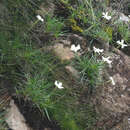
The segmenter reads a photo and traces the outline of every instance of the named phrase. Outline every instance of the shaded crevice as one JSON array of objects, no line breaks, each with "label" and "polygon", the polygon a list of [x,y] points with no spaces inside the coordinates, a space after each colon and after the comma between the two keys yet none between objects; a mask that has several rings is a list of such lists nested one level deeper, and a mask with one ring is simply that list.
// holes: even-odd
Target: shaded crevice
[{"label": "shaded crevice", "polygon": [[40,111],[38,107],[37,109],[36,105],[35,107],[33,103],[29,101],[25,101],[24,99],[20,98],[20,99],[16,97],[13,97],[14,100],[16,105],[17,105],[20,111],[23,115],[25,119],[27,124],[34,130],[44,130],[46,128],[50,128],[52,130],[61,130],[60,127],[59,127],[57,122],[53,120],[49,121],[51,120],[48,120],[48,118],[44,116],[43,115]]}]

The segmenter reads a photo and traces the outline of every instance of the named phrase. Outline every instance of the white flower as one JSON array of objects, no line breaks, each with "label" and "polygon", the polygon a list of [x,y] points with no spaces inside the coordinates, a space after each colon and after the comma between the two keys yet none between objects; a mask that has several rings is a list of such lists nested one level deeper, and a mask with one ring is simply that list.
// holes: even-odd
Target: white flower
[{"label": "white flower", "polygon": [[60,89],[61,89],[65,88],[62,86],[62,82],[56,81],[55,82],[55,86]]},{"label": "white flower", "polygon": [[71,51],[77,52],[77,51],[81,49],[80,45],[79,43],[76,47],[73,43],[71,46]]},{"label": "white flower", "polygon": [[35,16],[37,17],[37,19],[43,22],[44,22],[44,19],[39,15]]},{"label": "white flower", "polygon": [[108,15],[108,12],[104,13],[103,11],[102,15],[104,15],[102,17],[108,20],[112,19],[110,18],[112,17]]},{"label": "white flower", "polygon": [[94,52],[99,54],[103,52],[105,50],[101,49],[98,48],[94,47],[93,47]]},{"label": "white flower", "polygon": [[117,41],[118,44],[122,46],[120,47],[123,48],[127,46],[128,45],[124,44],[124,40],[120,40],[122,41]]},{"label": "white flower", "polygon": [[110,66],[112,62],[113,61],[109,60],[111,58],[109,57],[106,58],[102,56],[102,60],[105,62],[107,62]]},{"label": "white flower", "polygon": [[127,16],[130,18],[130,15]]},{"label": "white flower", "polygon": [[112,85],[115,85],[115,81],[114,81],[113,77],[109,77],[109,78],[111,81]]}]

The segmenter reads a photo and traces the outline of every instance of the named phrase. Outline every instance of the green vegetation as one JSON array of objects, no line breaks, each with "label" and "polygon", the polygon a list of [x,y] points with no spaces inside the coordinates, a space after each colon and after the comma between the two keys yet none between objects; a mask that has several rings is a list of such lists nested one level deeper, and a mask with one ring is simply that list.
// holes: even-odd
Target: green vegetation
[{"label": "green vegetation", "polygon": [[118,28],[117,30],[123,39],[128,43],[130,42],[130,31],[128,25],[122,24],[124,23],[119,23]]},{"label": "green vegetation", "polygon": [[46,23],[45,32],[49,33],[53,33],[56,38],[61,35],[62,35],[62,29],[64,25],[64,23],[62,21],[57,19],[52,16],[47,16],[46,21]]},{"label": "green vegetation", "polygon": [[[46,49],[47,46],[48,48],[49,42],[41,48],[38,46],[38,42],[42,39],[43,36],[49,39],[46,34],[53,34],[52,36],[56,40],[62,36],[66,36],[71,33],[75,33],[85,37],[89,37],[92,39],[92,43],[96,39],[100,39],[106,42],[112,43],[118,41],[118,34],[120,37],[120,39],[124,39],[126,43],[129,43],[130,33],[128,26],[118,22],[116,27],[110,22],[102,18],[102,11],[98,8],[101,6],[97,3],[96,7],[93,0],[88,0],[79,2],[78,0],[54,0],[56,7],[61,7],[62,10],[59,10],[59,8],[55,9],[53,15],[46,14],[43,18],[44,22],[39,21],[36,16],[41,4],[45,2],[48,3],[48,0],[40,0],[36,1],[32,0],[2,0],[2,7],[0,10],[1,19],[0,20],[0,83],[4,86],[0,87],[0,92],[5,87],[10,96],[14,96],[21,97],[33,103],[33,105],[39,108],[43,115],[47,117],[50,120],[56,120],[60,126],[62,130],[83,130],[87,129],[92,130],[94,129],[94,125],[98,117],[95,111],[94,107],[91,102],[82,103],[82,92],[87,88],[93,89],[100,83],[101,79],[100,72],[104,65],[102,61],[97,60],[99,57],[92,55],[92,51],[90,51],[91,54],[86,53],[86,54],[80,56],[76,56],[73,63],[75,68],[77,69],[80,74],[80,78],[82,82],[78,83],[77,79],[74,79],[66,72],[65,67],[66,63],[63,63],[53,52]],[[0,105],[0,128],[4,129],[5,125],[4,124],[4,119],[3,104],[2,108]],[[64,89],[60,90],[54,84],[56,80],[62,81]],[[7,87],[3,85],[3,81],[8,83],[11,86]],[[102,6],[105,7],[108,3],[104,2]],[[85,92],[90,96],[89,93]]]},{"label": "green vegetation", "polygon": [[97,56],[90,56],[88,55],[90,54],[86,55],[80,58],[81,57],[77,57],[75,63],[74,62],[76,69],[80,70],[79,71],[81,76],[81,80],[82,82],[86,82],[88,85],[89,86],[93,88],[94,86],[98,85],[101,81],[101,75],[99,78],[100,72],[103,68],[103,63],[102,61],[98,61],[96,57]]}]

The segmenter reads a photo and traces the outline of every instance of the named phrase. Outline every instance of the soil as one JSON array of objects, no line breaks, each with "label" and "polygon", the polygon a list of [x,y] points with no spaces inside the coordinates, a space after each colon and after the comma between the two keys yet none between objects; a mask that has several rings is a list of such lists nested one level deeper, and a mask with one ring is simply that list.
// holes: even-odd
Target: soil
[{"label": "soil", "polygon": [[18,97],[13,97],[15,103],[19,109],[20,111],[23,115],[25,119],[27,124],[34,130],[44,130],[45,128],[49,128],[49,130],[61,130],[60,127],[59,127],[57,122],[52,120],[50,122],[50,119],[49,121],[47,117],[43,117],[43,116],[39,109],[38,108],[34,106],[32,102],[26,101],[25,100],[21,98],[21,99],[16,98]]}]

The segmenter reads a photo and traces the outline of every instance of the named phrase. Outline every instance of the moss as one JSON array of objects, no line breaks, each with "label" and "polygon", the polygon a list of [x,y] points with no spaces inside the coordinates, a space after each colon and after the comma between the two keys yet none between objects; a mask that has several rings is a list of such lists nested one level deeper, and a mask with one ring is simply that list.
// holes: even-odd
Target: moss
[{"label": "moss", "polygon": [[69,11],[70,10],[74,10],[75,9],[71,6],[68,6]]},{"label": "moss", "polygon": [[60,0],[60,2],[66,5],[68,5],[68,0]]},{"label": "moss", "polygon": [[106,5],[109,6],[110,4],[110,0],[106,0]]},{"label": "moss", "polygon": [[85,12],[81,10],[80,13],[80,14],[85,15]]},{"label": "moss", "polygon": [[108,35],[111,41],[112,39],[113,29],[111,27],[107,27],[106,26],[105,31]]},{"label": "moss", "polygon": [[78,18],[81,19],[82,19],[81,15],[77,15]]},{"label": "moss", "polygon": [[82,34],[83,30],[83,29],[76,25],[72,25],[71,27],[73,31],[81,32]]},{"label": "moss", "polygon": [[72,24],[76,25],[77,23],[75,19],[69,19],[69,22]]},{"label": "moss", "polygon": [[71,27],[73,31],[80,32],[82,33],[83,31],[83,29],[77,25],[77,21],[74,19],[69,19],[69,24]]}]

